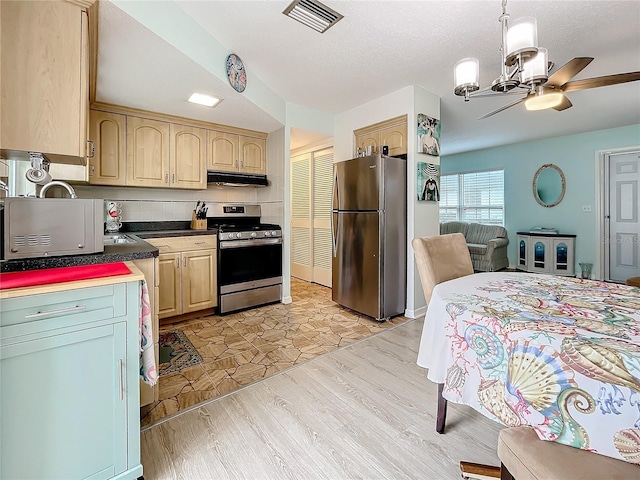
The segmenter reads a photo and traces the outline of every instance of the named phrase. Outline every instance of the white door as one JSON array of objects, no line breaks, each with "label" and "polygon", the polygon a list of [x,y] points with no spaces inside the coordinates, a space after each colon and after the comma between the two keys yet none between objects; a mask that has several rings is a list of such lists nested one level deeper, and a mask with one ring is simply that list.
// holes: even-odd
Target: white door
[{"label": "white door", "polygon": [[313,272],[312,277],[314,282],[328,287],[332,286],[332,250],[331,221],[333,170],[333,149],[330,148],[313,153]]},{"label": "white door", "polygon": [[608,205],[604,206],[609,225],[605,253],[608,245],[608,269],[605,265],[605,278],[610,281],[623,282],[628,278],[640,275],[639,249],[640,233],[640,151],[617,154],[610,154],[608,158],[608,194],[606,198]]},{"label": "white door", "polygon": [[301,154],[291,158],[291,275],[306,281],[313,281],[312,253],[311,192],[311,154]]}]

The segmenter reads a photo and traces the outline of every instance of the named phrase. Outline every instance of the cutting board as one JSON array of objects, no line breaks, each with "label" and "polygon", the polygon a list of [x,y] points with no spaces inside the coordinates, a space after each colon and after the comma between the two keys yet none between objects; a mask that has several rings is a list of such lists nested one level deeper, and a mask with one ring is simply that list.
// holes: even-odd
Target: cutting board
[{"label": "cutting board", "polygon": [[50,284],[105,277],[130,274],[131,272],[128,267],[122,262],[113,263],[89,265],[44,269],[15,272],[0,273],[0,289],[6,289]]}]

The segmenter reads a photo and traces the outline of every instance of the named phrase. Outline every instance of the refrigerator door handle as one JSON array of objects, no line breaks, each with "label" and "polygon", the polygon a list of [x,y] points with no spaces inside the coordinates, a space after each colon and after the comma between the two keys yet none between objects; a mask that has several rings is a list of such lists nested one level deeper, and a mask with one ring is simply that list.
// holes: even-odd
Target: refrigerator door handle
[{"label": "refrigerator door handle", "polygon": [[332,212],[331,227],[332,244],[333,250],[333,257],[336,257],[337,253],[337,226],[335,226],[335,222],[336,222],[338,217],[338,213],[336,212]]},{"label": "refrigerator door handle", "polygon": [[332,209],[335,210],[339,210],[340,208],[339,198],[338,175],[338,169],[337,165],[334,165],[334,169],[333,190],[333,202]]}]

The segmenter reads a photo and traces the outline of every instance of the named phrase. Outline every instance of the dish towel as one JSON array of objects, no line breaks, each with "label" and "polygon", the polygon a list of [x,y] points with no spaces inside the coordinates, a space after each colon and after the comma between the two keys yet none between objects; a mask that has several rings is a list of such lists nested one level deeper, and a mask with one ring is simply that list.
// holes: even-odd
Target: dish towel
[{"label": "dish towel", "polygon": [[157,369],[155,363],[155,357],[152,324],[152,318],[148,290],[146,280],[141,280],[141,308],[139,318],[140,361],[140,377],[148,385],[153,386],[157,381]]}]

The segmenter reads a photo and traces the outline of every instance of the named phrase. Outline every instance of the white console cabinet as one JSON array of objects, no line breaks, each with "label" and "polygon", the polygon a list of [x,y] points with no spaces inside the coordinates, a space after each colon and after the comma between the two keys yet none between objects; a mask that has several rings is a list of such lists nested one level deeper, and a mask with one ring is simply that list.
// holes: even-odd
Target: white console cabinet
[{"label": "white console cabinet", "polygon": [[574,265],[575,235],[565,234],[554,234],[521,232],[517,232],[517,238],[518,260],[517,269],[530,272],[567,276],[575,276]]}]

